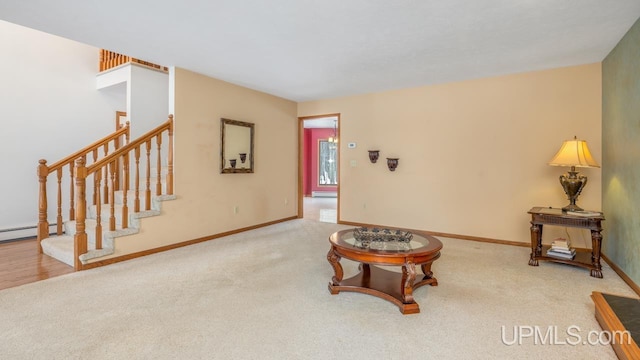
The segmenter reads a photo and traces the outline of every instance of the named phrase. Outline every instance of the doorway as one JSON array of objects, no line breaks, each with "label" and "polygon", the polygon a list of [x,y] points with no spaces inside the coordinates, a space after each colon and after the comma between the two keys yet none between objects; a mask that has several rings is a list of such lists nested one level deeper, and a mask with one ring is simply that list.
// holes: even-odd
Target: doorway
[{"label": "doorway", "polygon": [[339,179],[340,139],[339,125],[340,119],[340,114],[328,114],[299,118],[299,156],[298,217],[316,221],[338,223],[340,219],[339,215],[340,183]]}]

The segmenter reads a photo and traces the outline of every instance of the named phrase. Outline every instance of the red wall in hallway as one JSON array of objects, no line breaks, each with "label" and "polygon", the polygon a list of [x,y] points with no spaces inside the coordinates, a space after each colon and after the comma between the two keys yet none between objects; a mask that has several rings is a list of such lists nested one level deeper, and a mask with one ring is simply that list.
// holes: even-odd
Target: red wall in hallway
[{"label": "red wall in hallway", "polygon": [[319,141],[327,139],[334,134],[334,129],[330,128],[311,128],[309,129],[304,129],[304,136],[303,159],[304,163],[303,180],[303,192],[304,196],[311,196],[312,191],[328,191],[337,192],[337,186],[318,186],[318,155]]},{"label": "red wall in hallway", "polygon": [[303,189],[303,196],[311,196],[311,185],[310,181],[311,177],[310,173],[311,155],[311,139],[312,129],[304,129],[303,146],[303,171],[302,175]]}]

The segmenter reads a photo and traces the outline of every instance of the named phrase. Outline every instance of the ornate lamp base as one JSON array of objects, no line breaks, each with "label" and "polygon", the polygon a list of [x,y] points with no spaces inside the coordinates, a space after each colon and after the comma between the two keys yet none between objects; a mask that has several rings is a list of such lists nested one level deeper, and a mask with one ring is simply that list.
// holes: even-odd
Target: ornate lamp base
[{"label": "ornate lamp base", "polygon": [[563,213],[564,212],[571,211],[583,211],[583,209],[574,204],[570,204],[562,208]]},{"label": "ornate lamp base", "polygon": [[570,202],[570,204],[562,208],[563,211],[580,211],[584,210],[576,205],[576,201],[582,190],[586,185],[587,181],[587,177],[582,175],[577,177],[578,172],[575,171],[575,166],[572,166],[569,172],[569,176],[563,175],[559,177],[560,182]]}]

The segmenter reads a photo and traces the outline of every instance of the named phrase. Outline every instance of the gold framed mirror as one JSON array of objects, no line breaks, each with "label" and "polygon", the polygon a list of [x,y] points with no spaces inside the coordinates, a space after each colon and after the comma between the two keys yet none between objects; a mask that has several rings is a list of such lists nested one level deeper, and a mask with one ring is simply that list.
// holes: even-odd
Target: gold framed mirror
[{"label": "gold framed mirror", "polygon": [[230,173],[254,173],[254,125],[253,123],[221,118],[221,173],[225,174]]}]

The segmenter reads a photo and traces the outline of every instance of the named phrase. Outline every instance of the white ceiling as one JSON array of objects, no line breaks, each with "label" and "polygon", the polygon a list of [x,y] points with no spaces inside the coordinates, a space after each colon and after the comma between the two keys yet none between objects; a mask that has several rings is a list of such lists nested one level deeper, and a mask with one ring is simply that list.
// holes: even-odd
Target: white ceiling
[{"label": "white ceiling", "polygon": [[183,0],[179,1],[99,0],[0,0],[0,19],[167,66],[177,66],[237,84],[297,101],[312,100],[566,66],[598,62],[604,58],[640,16],[640,0],[283,0]]}]

